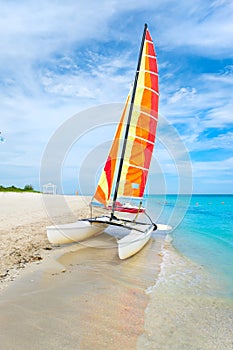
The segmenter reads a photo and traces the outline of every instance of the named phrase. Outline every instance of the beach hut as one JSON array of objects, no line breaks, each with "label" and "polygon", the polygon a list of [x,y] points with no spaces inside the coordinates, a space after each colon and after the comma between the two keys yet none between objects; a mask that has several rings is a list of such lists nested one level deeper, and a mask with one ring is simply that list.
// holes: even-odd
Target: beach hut
[{"label": "beach hut", "polygon": [[57,192],[57,186],[52,183],[47,183],[49,184],[46,184],[42,186],[42,190],[43,194],[50,194],[55,195]]}]

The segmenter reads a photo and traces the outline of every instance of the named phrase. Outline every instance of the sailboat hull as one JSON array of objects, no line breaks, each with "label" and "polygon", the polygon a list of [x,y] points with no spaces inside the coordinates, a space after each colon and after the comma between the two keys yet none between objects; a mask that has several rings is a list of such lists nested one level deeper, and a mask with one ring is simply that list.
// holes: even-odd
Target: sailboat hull
[{"label": "sailboat hull", "polygon": [[57,244],[65,244],[69,243],[82,241],[87,239],[97,234],[102,233],[107,226],[106,224],[98,223],[91,223],[85,220],[81,220],[73,223],[51,226],[47,227],[47,236],[50,243]]},{"label": "sailboat hull", "polygon": [[134,255],[138,252],[146,245],[150,238],[152,233],[155,229],[154,225],[148,225],[147,229],[143,232],[141,232],[137,230],[132,229],[128,235],[118,241],[118,254],[120,259],[126,259]]}]

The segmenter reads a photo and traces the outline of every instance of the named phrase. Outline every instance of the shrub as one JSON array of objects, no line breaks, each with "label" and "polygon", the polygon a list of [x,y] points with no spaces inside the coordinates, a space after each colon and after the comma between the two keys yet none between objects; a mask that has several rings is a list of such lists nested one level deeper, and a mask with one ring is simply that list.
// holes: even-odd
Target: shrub
[{"label": "shrub", "polygon": [[33,191],[34,189],[32,185],[25,185],[24,188],[25,191]]}]

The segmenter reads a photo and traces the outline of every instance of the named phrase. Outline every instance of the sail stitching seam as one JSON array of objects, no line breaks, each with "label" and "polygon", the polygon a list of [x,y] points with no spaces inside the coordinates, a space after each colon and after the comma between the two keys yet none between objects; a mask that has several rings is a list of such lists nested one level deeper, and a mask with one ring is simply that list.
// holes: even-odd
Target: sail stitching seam
[{"label": "sail stitching seam", "polygon": [[149,168],[145,168],[140,166],[135,165],[129,162],[123,162],[128,166],[133,167],[139,169],[147,171],[149,171]]},{"label": "sail stitching seam", "polygon": [[153,92],[157,95],[159,96],[159,95],[158,91],[155,90],[148,87],[142,85],[138,85],[138,87],[143,88],[149,90]]},{"label": "sail stitching seam", "polygon": [[143,140],[144,141],[153,145],[154,145],[154,142],[148,140],[144,138],[140,137],[136,135],[129,134],[129,136],[133,137],[135,139]]},{"label": "sail stitching seam", "polygon": [[148,57],[152,58],[157,59],[157,56],[153,55],[144,54],[142,55]]},{"label": "sail stitching seam", "polygon": [[158,121],[158,117],[156,117],[146,112],[142,111],[139,109],[134,107],[135,111],[139,113],[141,113],[145,115],[150,117],[156,121]]},{"label": "sail stitching seam", "polygon": [[[121,195],[120,198],[130,198],[131,200],[131,196],[123,195]],[[137,196],[132,197],[135,199],[142,199],[142,195],[141,197]]]},{"label": "sail stitching seam", "polygon": [[156,73],[152,71],[148,70],[143,70],[141,69],[137,72],[145,72],[158,76],[158,73]]}]

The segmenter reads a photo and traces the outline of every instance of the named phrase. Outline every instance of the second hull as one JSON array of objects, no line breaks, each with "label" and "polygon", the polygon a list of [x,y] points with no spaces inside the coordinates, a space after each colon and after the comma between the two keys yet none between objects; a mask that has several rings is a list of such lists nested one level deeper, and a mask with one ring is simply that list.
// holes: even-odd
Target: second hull
[{"label": "second hull", "polygon": [[134,255],[142,249],[146,244],[149,240],[153,231],[154,231],[154,225],[150,225],[144,232],[140,232],[136,230],[131,230],[129,234],[123,238],[119,240],[118,241],[118,254],[120,259],[126,259]]},{"label": "second hull", "polygon": [[81,220],[73,223],[51,226],[47,227],[47,236],[50,243],[57,244],[65,244],[69,243],[82,241],[91,237],[95,235],[96,234],[103,232],[107,225],[98,223],[91,223],[87,221],[83,220],[84,221]]}]

